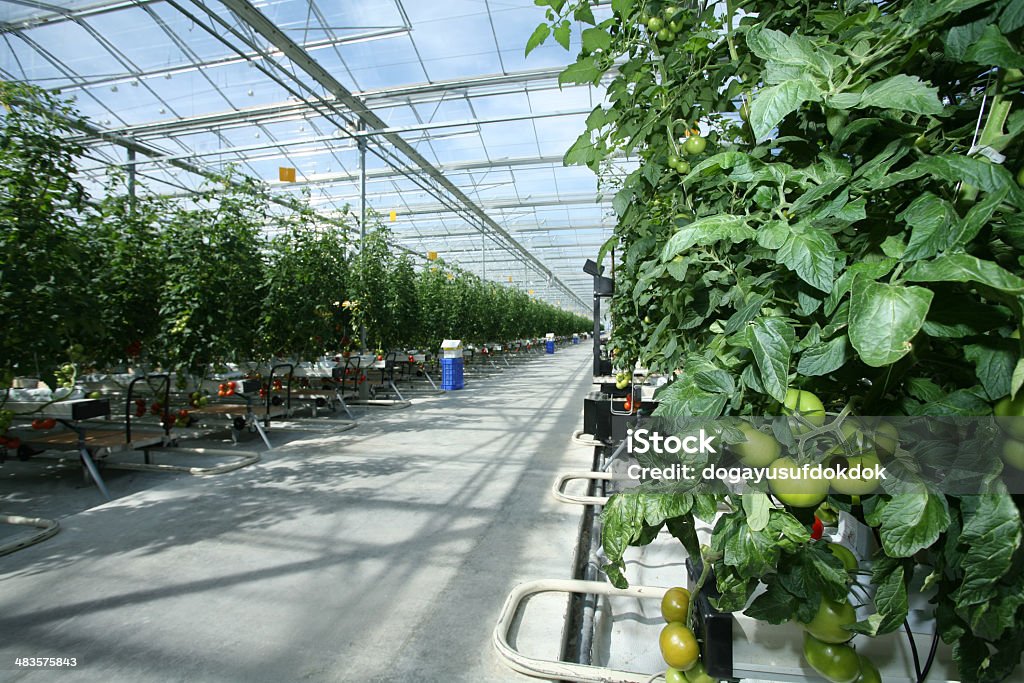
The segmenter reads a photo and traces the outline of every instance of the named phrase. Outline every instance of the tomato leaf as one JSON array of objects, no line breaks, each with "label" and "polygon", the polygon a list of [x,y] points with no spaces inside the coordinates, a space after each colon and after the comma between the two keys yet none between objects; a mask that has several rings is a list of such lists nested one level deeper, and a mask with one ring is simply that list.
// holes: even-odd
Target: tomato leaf
[{"label": "tomato leaf", "polygon": [[582,31],[582,47],[585,52],[590,53],[596,50],[608,51],[611,47],[611,37],[605,29],[597,28],[589,28]]},{"label": "tomato leaf", "polygon": [[756,139],[760,141],[769,139],[773,131],[784,118],[795,111],[806,102],[820,100],[821,94],[816,85],[807,78],[801,78],[762,88],[754,97],[750,109],[750,123]]},{"label": "tomato leaf", "polygon": [[1012,46],[996,25],[991,24],[986,26],[981,36],[968,47],[964,55],[964,60],[988,66],[997,66],[1008,69],[1024,67],[1024,57],[1016,50]]},{"label": "tomato leaf", "polygon": [[542,23],[536,27],[527,42],[525,50],[525,55],[527,56],[537,47],[544,43],[549,36],[551,32],[550,26],[546,23]]},{"label": "tomato leaf", "polygon": [[950,524],[950,518],[948,504],[944,496],[939,496],[928,491],[921,490],[915,492],[899,493],[887,499],[881,499],[867,517],[869,524],[879,527],[883,547],[887,555],[892,558],[909,557],[933,544]]},{"label": "tomato leaf", "polygon": [[1016,2],[1007,2],[999,18],[998,23],[999,28],[1005,33],[1010,33],[1024,26],[1024,3]]},{"label": "tomato leaf", "polygon": [[921,287],[908,287],[884,284],[858,277],[853,284],[850,307],[849,336],[851,343],[866,364],[873,367],[881,367],[897,361],[911,350],[910,341],[920,330],[934,295],[931,291]]},{"label": "tomato leaf", "polygon": [[571,28],[569,21],[565,20],[556,26],[553,32],[553,35],[556,41],[566,50],[570,50]]},{"label": "tomato leaf", "polygon": [[613,11],[620,17],[628,17],[633,13],[634,7],[634,0],[612,0],[611,5]]},{"label": "tomato leaf", "polygon": [[762,385],[767,393],[780,402],[784,401],[788,386],[788,376],[791,351],[795,341],[795,334],[791,325],[781,318],[773,317],[760,317],[747,327],[746,340],[753,353]]},{"label": "tomato leaf", "polygon": [[657,416],[695,416],[718,417],[724,409],[728,401],[728,397],[720,393],[712,393],[700,388],[691,379],[680,379],[665,387],[657,395],[659,403],[653,414]]},{"label": "tomato leaf", "polygon": [[576,20],[587,24],[594,25],[596,22],[592,9],[588,4],[580,4],[574,11],[573,15]]},{"label": "tomato leaf", "polygon": [[1006,191],[1009,199],[1019,206],[1024,198],[1024,192],[1017,185],[1011,173],[1004,168],[985,159],[970,157],[954,154],[943,154],[928,157],[913,164],[907,171],[908,173],[924,171],[953,184],[964,182],[988,192]]},{"label": "tomato leaf", "polygon": [[791,619],[796,607],[798,598],[790,593],[780,582],[773,580],[769,577],[766,581],[766,590],[757,597],[744,612],[747,617],[777,625],[786,623]]},{"label": "tomato leaf", "polygon": [[1019,341],[995,337],[986,339],[984,342],[966,345],[964,349],[964,357],[975,365],[977,376],[989,397],[994,400],[1009,394],[1015,367],[1018,361]]},{"label": "tomato leaf", "polygon": [[938,90],[923,83],[920,78],[902,74],[898,74],[870,85],[863,92],[857,105],[860,108],[874,107],[907,111],[919,114],[941,114],[944,108],[938,97]]},{"label": "tomato leaf", "polygon": [[931,261],[915,263],[904,275],[905,279],[912,282],[976,282],[1015,295],[1024,294],[1024,279],[1011,273],[995,263],[966,254],[953,254],[939,257]]},{"label": "tomato leaf", "polygon": [[831,373],[843,366],[851,357],[848,338],[845,334],[834,339],[814,345],[803,352],[798,363],[797,370],[800,374],[808,376],[819,376]]},{"label": "tomato leaf", "polygon": [[830,292],[834,282],[836,245],[833,237],[823,230],[808,227],[804,227],[802,231],[792,231],[777,252],[778,261],[795,271],[800,278],[812,286],[826,293]]},{"label": "tomato leaf", "polygon": [[770,519],[770,510],[772,506],[768,496],[762,492],[752,492],[754,493],[742,494],[741,499],[748,527],[753,531],[761,531],[767,527]]},{"label": "tomato leaf", "polygon": [[903,21],[918,29],[922,28],[946,14],[961,13],[973,7],[986,3],[987,0],[914,0],[904,12]]},{"label": "tomato leaf", "polygon": [[1024,386],[1024,358],[1022,358],[1017,361],[1012,374],[1011,381],[1010,394],[1012,398],[1016,398],[1022,386]]},{"label": "tomato leaf", "polygon": [[592,57],[582,57],[576,62],[571,64],[560,73],[558,80],[559,86],[570,84],[597,84],[604,71],[596,65],[596,60]]},{"label": "tomato leaf", "polygon": [[931,193],[925,193],[914,200],[904,211],[897,215],[897,219],[904,221],[912,230],[910,239],[902,256],[905,260],[910,261],[930,258],[953,245],[951,238],[952,232],[949,228],[958,221],[959,217],[951,204]]},{"label": "tomato leaf", "polygon": [[876,613],[850,627],[852,631],[865,634],[873,637],[881,634],[890,633],[901,627],[909,612],[908,593],[905,578],[905,568],[900,561],[887,557],[882,557],[875,560],[872,570],[872,583],[875,587],[874,602]]},{"label": "tomato leaf", "polygon": [[[969,606],[983,604],[988,608],[988,603],[996,598],[997,589],[996,584],[1010,569],[1013,557],[1021,545],[1022,531],[1020,514],[1010,497],[1003,493],[969,497],[963,500],[964,525],[959,540],[965,549],[960,565],[963,571],[962,583],[953,594],[959,613],[964,614]],[[1015,610],[1010,610],[1011,621],[998,620],[1000,628],[993,629],[984,637],[997,639],[1001,634],[1002,630],[1012,625],[1012,615]],[[972,628],[977,628],[984,612],[974,612],[968,622]]]},{"label": "tomato leaf", "polygon": [[669,239],[662,251],[661,257],[663,261],[668,261],[696,245],[709,245],[719,241],[727,241],[731,243],[738,243],[755,237],[756,233],[747,224],[743,217],[724,214],[705,217],[683,226]]}]

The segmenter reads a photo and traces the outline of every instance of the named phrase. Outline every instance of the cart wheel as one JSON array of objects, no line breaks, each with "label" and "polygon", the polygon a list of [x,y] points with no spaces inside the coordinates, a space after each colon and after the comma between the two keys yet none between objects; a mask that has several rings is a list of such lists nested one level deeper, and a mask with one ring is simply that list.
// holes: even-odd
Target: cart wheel
[{"label": "cart wheel", "polygon": [[234,430],[240,432],[246,429],[246,420],[242,417],[237,417],[233,419],[232,426]]},{"label": "cart wheel", "polygon": [[322,408],[327,406],[328,402],[323,398],[321,397],[317,397],[315,403],[318,408]]}]

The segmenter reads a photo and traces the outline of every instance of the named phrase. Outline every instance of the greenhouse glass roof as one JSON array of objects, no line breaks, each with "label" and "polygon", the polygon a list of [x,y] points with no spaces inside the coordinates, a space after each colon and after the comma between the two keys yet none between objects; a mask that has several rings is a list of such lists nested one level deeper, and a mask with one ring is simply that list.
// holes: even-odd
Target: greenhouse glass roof
[{"label": "greenhouse glass roof", "polygon": [[[70,95],[94,128],[82,137],[88,148],[81,171],[97,194],[109,166],[129,164],[127,145],[136,148],[134,168],[148,191],[164,194],[188,194],[228,167],[265,182],[277,196],[307,196],[318,212],[334,217],[359,203],[359,143],[366,141],[367,205],[384,216],[397,212],[390,226],[401,245],[420,255],[432,251],[494,281],[512,282],[554,303],[585,310],[592,287],[581,266],[610,235],[614,222],[609,197],[599,198],[597,178],[586,168],[562,166],[562,155],[584,129],[585,116],[605,98],[602,88],[558,85],[558,74],[577,52],[548,43],[524,57],[525,42],[544,14],[531,0],[454,0],[414,2],[399,0],[107,0],[0,0],[0,78],[28,82]],[[279,167],[296,168],[296,182],[279,182]]]}]

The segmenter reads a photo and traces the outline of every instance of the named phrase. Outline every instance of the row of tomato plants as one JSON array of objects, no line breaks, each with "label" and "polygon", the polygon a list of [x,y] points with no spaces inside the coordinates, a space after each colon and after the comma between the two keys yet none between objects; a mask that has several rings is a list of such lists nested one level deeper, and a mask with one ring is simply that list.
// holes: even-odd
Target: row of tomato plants
[{"label": "row of tomato plants", "polygon": [[[582,24],[581,53],[559,78],[562,83],[607,83],[608,101],[594,109],[565,163],[588,165],[613,192],[618,227],[598,258],[616,254],[612,344],[621,372],[639,363],[674,379],[659,392],[658,415],[710,419],[812,412],[823,437],[851,437],[892,468],[912,470],[911,439],[897,433],[894,453],[883,455],[876,432],[841,422],[853,416],[981,417],[1024,413],[1024,358],[1019,333],[1024,317],[1024,148],[1023,9],[1012,0],[781,1],[537,0],[548,16],[527,43],[527,52],[551,36],[568,49],[573,25]],[[852,496],[826,487],[793,497],[759,484],[740,492],[698,482],[639,489],[612,499],[604,510],[604,540],[611,580],[622,585],[625,547],[649,542],[666,526],[696,555],[693,529],[697,518],[715,525],[704,559],[714,571],[720,608],[775,622],[836,625],[826,643],[810,632],[807,661],[828,680],[877,681],[877,672],[856,656],[854,633],[876,636],[903,628],[914,576],[926,575],[940,637],[950,644],[963,681],[1011,680],[1024,648],[1024,559],[1019,499],[1008,494],[994,449],[975,453],[976,492],[963,496],[909,473],[897,487]],[[837,510],[855,514],[879,539],[870,574],[877,590],[869,618],[857,622],[849,605],[850,566],[814,538],[814,523]],[[746,426],[737,450],[761,444],[778,470],[814,461],[790,431]],[[669,664],[693,665],[694,635],[670,628]],[[637,170],[616,177],[608,160],[624,155],[640,158]],[[1007,456],[1022,451],[1011,426]]]},{"label": "row of tomato plants", "polygon": [[134,199],[128,195],[126,175],[112,171],[103,197],[90,198],[76,176],[82,149],[73,142],[75,109],[54,95],[20,85],[0,84],[0,99],[7,107],[0,120],[0,318],[5,324],[0,340],[0,386],[6,386],[15,374],[50,378],[68,361],[87,367],[147,366],[201,373],[215,364],[275,357],[308,360],[326,353],[358,349],[362,327],[370,350],[419,348],[434,351],[445,337],[483,343],[540,336],[549,332],[563,335],[587,329],[587,320],[532,298],[524,292],[491,283],[438,260],[418,267],[377,220],[361,252],[351,236],[353,222],[326,222],[304,204],[288,211],[274,205],[260,184],[230,175],[187,198],[158,197],[137,186]]}]

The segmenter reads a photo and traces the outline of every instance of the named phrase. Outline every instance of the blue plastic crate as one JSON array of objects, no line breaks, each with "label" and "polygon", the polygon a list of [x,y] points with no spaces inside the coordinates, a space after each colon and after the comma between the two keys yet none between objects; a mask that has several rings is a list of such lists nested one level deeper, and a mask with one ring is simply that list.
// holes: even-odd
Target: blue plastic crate
[{"label": "blue plastic crate", "polygon": [[464,389],[464,361],[460,358],[454,359],[441,359],[441,389],[446,391]]},{"label": "blue plastic crate", "polygon": [[546,343],[546,353],[551,354],[555,354],[555,342],[552,340],[548,340]]}]

